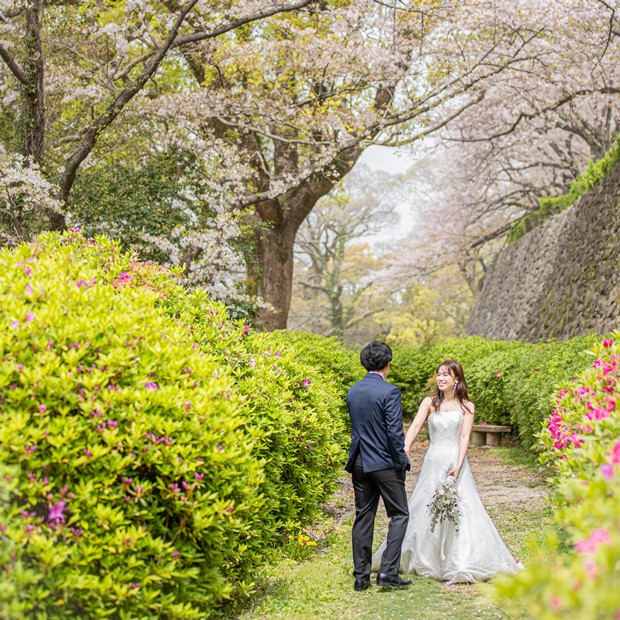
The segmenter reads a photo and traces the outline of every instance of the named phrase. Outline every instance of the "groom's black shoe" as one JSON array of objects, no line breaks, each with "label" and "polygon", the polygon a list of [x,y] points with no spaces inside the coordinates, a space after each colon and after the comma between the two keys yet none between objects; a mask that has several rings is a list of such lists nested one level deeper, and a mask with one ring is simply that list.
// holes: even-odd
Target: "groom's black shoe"
[{"label": "groom's black shoe", "polygon": [[368,589],[371,585],[370,579],[358,578],[356,578],[354,584],[354,590],[357,591],[362,591]]},{"label": "groom's black shoe", "polygon": [[388,575],[380,572],[377,576],[377,585],[384,587],[407,587],[411,585],[411,580],[402,579],[396,575]]}]

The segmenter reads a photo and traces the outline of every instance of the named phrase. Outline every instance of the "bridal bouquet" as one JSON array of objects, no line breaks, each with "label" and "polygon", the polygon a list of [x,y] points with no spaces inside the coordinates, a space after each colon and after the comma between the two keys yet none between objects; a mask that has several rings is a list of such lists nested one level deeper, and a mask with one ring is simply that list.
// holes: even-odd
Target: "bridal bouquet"
[{"label": "bridal bouquet", "polygon": [[[437,524],[447,520],[453,523],[457,532],[459,529],[459,521],[461,513],[459,504],[460,498],[456,489],[454,477],[446,475],[441,481],[427,506],[428,511],[431,516],[431,531],[433,533]],[[446,472],[452,470],[451,466]]]}]

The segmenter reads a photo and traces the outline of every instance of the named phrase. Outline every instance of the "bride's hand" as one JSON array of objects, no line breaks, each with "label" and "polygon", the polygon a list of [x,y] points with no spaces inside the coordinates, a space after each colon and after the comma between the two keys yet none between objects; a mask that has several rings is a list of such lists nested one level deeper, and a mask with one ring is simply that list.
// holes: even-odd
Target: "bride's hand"
[{"label": "bride's hand", "polygon": [[460,468],[456,467],[448,471],[446,475],[449,476],[451,476],[455,479],[453,480],[457,480],[460,472]]}]

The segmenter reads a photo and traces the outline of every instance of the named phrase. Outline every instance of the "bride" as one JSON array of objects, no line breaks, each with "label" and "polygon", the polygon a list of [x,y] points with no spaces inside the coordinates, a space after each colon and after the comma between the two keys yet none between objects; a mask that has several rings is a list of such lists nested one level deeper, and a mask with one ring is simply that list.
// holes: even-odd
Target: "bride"
[{"label": "bride", "polygon": [[[402,547],[400,572],[412,573],[453,583],[474,582],[488,579],[498,573],[515,573],[523,566],[511,556],[480,500],[474,480],[466,458],[469,439],[473,424],[475,408],[469,397],[462,367],[455,360],[446,360],[436,369],[437,392],[423,400],[416,416],[405,437],[405,450],[408,454],[424,422],[428,420],[430,442],[416,486],[409,500],[410,521]],[[458,526],[446,519],[431,530],[431,517],[427,507],[438,486],[446,476],[453,476],[460,500],[459,504],[460,512]],[[373,570],[377,570],[385,547],[384,542],[373,557]]]}]

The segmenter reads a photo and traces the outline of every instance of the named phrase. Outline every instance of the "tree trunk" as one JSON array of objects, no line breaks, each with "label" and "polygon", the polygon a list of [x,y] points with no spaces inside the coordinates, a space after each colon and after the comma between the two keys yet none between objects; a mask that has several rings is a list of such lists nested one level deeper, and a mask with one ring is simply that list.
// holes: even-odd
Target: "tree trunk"
[{"label": "tree trunk", "polygon": [[[363,151],[362,146],[356,146],[340,153],[333,168],[333,175],[329,176],[322,171],[312,174],[287,193],[274,199],[265,201],[256,205],[256,214],[262,224],[257,233],[256,248],[257,268],[252,270],[257,294],[273,308],[259,308],[257,319],[259,326],[268,331],[286,328],[290,307],[292,290],[294,263],[294,245],[297,232],[301,224],[314,207],[319,199],[328,193],[351,169]],[[279,163],[282,168],[287,161],[294,165],[294,153],[284,153]]]},{"label": "tree trunk", "polygon": [[24,64],[24,70],[29,83],[23,88],[24,98],[23,140],[24,155],[27,161],[33,161],[38,164],[42,164],[45,127],[44,87],[44,65],[41,38],[41,19],[43,8],[42,0],[34,0],[27,5],[25,34],[26,44],[26,56]]},{"label": "tree trunk", "polygon": [[293,257],[293,248],[298,227],[285,220],[278,224],[273,223],[270,228],[259,231],[256,243],[256,255],[258,263],[257,285],[256,289],[259,296],[270,304],[273,308],[261,308],[258,312],[258,325],[268,331],[286,329],[291,300],[294,262]]}]

